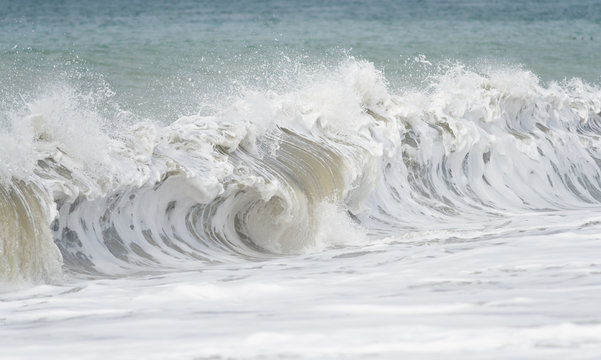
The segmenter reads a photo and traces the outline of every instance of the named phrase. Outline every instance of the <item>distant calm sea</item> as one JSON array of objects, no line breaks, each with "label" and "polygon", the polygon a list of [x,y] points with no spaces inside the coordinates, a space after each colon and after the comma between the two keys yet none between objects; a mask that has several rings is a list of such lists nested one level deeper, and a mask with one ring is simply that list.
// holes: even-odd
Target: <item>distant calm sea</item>
[{"label": "distant calm sea", "polygon": [[601,357],[601,4],[594,0],[318,1],[0,1],[0,359],[8,359],[538,359],[593,359]]}]

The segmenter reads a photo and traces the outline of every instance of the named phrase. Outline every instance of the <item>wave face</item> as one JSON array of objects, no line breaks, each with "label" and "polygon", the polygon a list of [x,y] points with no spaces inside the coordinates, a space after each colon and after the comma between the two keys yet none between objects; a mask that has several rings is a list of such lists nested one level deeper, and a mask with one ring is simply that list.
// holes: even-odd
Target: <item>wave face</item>
[{"label": "wave face", "polygon": [[562,83],[543,84],[528,71],[493,71],[483,74],[456,67],[435,78],[427,88],[391,92],[384,77],[372,64],[351,59],[286,91],[251,91],[209,116],[184,116],[166,127],[143,121],[115,130],[79,94],[64,86],[28,103],[24,111],[13,111],[0,141],[3,161],[0,165],[1,240],[0,273],[3,281],[56,281],[64,270],[85,276],[110,276],[145,271],[194,268],[216,262],[262,259],[322,250],[329,247],[373,241],[412,230],[466,228],[498,226],[513,215],[592,207],[601,201],[601,89],[576,79]]}]

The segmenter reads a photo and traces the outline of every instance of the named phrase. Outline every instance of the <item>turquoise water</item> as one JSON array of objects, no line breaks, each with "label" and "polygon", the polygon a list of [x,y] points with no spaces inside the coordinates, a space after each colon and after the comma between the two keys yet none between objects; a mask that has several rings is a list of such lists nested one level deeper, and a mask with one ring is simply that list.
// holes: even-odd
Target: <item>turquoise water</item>
[{"label": "turquoise water", "polygon": [[[220,97],[234,94],[242,86],[261,88],[279,88],[302,67],[310,71],[320,66],[332,66],[350,56],[373,62],[393,86],[428,85],[428,77],[450,64],[458,63],[473,68],[522,68],[533,72],[546,81],[577,77],[589,82],[598,83],[601,75],[598,59],[601,52],[601,4],[597,1],[319,1],[243,1],[234,3],[206,1],[103,1],[53,2],[35,1],[3,2],[0,12],[0,65],[3,93],[27,93],[48,83],[67,80],[84,87],[108,86],[115,94],[117,103],[141,116],[169,122],[183,114],[196,113],[203,105],[214,105]],[[424,57],[432,66],[413,61],[418,56]]]}]

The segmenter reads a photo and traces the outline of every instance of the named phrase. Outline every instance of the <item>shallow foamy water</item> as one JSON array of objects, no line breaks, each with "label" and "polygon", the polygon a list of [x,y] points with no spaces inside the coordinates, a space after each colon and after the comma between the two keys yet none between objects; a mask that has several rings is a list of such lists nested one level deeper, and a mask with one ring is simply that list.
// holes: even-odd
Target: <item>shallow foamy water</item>
[{"label": "shallow foamy water", "polygon": [[273,359],[300,358],[374,358],[391,359],[407,356],[414,358],[534,358],[563,357],[583,359],[598,357],[601,341],[601,319],[597,311],[601,288],[601,263],[598,257],[601,246],[598,238],[601,216],[591,216],[588,211],[533,214],[514,218],[500,229],[456,230],[414,232],[373,244],[359,245],[307,256],[287,257],[251,263],[243,262],[169,274],[136,274],[126,278],[87,280],[70,278],[62,285],[47,285],[3,295],[0,310],[3,315],[0,340],[2,358],[33,358],[43,356],[79,359],[102,357],[164,359],[199,358]]}]

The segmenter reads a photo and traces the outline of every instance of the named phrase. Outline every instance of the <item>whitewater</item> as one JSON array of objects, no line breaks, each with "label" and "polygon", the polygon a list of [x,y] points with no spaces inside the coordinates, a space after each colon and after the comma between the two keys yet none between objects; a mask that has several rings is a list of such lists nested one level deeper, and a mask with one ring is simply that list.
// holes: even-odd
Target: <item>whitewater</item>
[{"label": "whitewater", "polygon": [[[177,359],[394,358],[596,358],[601,350],[601,318],[597,310],[601,293],[601,231],[601,88],[578,79],[544,83],[531,71],[515,69],[477,71],[457,64],[432,77],[428,86],[392,89],[383,73],[370,62],[350,57],[336,65],[296,77],[286,89],[247,89],[223,106],[161,124],[148,120],[114,122],[97,109],[97,93],[85,93],[65,83],[54,84],[37,97],[26,98],[4,111],[0,173],[0,283],[0,356],[7,359],[53,357],[80,359],[113,358]],[[123,110],[113,116],[132,118]]]}]

